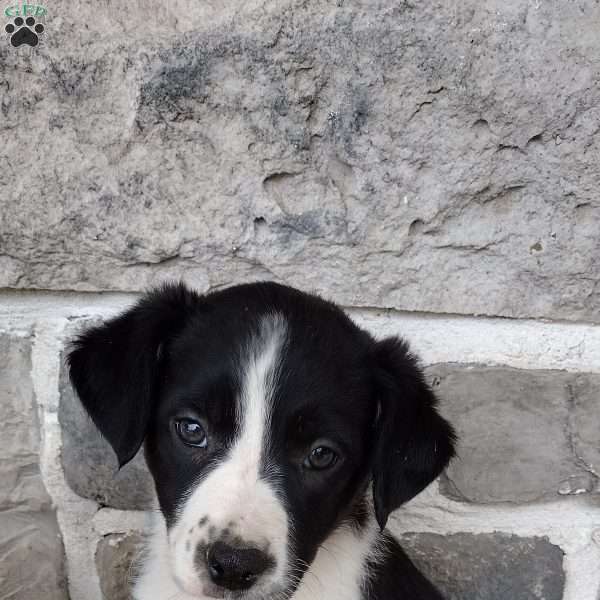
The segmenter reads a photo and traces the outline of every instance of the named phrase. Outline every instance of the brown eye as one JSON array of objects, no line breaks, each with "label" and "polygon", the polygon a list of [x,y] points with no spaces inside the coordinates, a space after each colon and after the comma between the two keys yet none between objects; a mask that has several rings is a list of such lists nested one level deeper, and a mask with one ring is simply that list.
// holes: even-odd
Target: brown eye
[{"label": "brown eye", "polygon": [[305,467],[317,470],[323,470],[332,467],[337,462],[338,456],[332,449],[326,446],[318,446],[312,450],[303,463]]},{"label": "brown eye", "polygon": [[206,433],[202,425],[197,420],[187,418],[177,420],[175,424],[177,434],[186,445],[199,448],[203,448],[207,446],[207,438]]}]

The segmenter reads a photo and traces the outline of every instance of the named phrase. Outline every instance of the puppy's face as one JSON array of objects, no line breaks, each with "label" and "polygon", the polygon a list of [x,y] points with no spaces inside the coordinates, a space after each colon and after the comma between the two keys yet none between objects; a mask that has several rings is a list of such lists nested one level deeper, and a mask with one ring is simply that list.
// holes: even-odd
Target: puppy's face
[{"label": "puppy's face", "polygon": [[[290,591],[324,539],[342,519],[353,519],[357,495],[366,485],[376,405],[365,364],[367,345],[359,332],[339,325],[339,314],[314,312],[309,323],[292,312],[245,312],[242,306],[221,302],[207,319],[199,319],[164,349],[164,371],[146,445],[147,460],[155,479],[160,505],[167,519],[173,572],[179,585],[192,595],[236,597],[240,591],[253,589],[245,597],[270,597]],[[244,563],[228,570],[229,562]]]},{"label": "puppy's face", "polygon": [[[377,517],[382,527],[390,511],[424,487],[438,474],[452,454],[452,431],[434,410],[434,402],[406,348],[397,339],[376,343],[332,304],[281,286],[262,284],[234,288],[203,298],[181,288],[170,288],[144,300],[128,314],[83,336],[70,357],[72,378],[83,402],[124,463],[145,439],[146,459],[155,480],[158,499],[167,524],[169,558],[173,578],[182,590],[193,596],[252,600],[290,597],[323,541],[343,522],[360,529],[366,517],[365,490],[373,477]],[[135,396],[113,415],[102,399],[107,376],[124,396]],[[407,390],[390,406],[387,397],[398,392],[404,381]],[[101,385],[100,374],[88,372],[94,368],[108,371]],[[384,472],[395,469],[394,477]]]}]

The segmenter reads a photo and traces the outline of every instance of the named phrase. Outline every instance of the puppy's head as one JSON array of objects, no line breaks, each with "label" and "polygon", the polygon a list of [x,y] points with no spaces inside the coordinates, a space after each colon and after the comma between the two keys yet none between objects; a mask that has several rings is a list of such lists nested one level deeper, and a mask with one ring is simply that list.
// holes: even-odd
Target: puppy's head
[{"label": "puppy's head", "polygon": [[146,459],[155,481],[158,499],[167,524],[169,558],[173,578],[188,595],[237,598],[290,597],[323,541],[342,523],[361,529],[366,520],[365,491],[372,481],[376,519],[383,529],[390,512],[418,493],[439,474],[453,454],[453,429],[436,413],[435,400],[405,343],[394,337],[378,342],[359,328],[337,307],[316,297],[280,285],[263,283],[238,286],[202,297],[180,285],[167,286],[150,293],[128,312],[80,336],[69,356],[71,378],[82,403],[123,464],[129,462],[145,440]]}]

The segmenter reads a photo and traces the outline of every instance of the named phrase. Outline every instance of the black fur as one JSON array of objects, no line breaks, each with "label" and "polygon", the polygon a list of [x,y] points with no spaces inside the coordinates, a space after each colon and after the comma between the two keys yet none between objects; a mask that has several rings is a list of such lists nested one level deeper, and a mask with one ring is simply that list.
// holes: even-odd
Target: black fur
[{"label": "black fur", "polygon": [[383,548],[383,560],[371,563],[369,567],[371,576],[367,583],[365,590],[365,599],[372,600],[444,600],[439,592],[417,569],[395,539],[386,533],[384,537]]},{"label": "black fur", "polygon": [[[289,541],[302,563],[310,562],[321,544],[342,521],[361,529],[368,519],[365,496],[371,481],[377,522],[383,530],[390,513],[417,494],[437,477],[453,455],[454,430],[436,411],[436,401],[406,343],[396,337],[376,341],[334,305],[319,298],[272,282],[237,286],[201,297],[182,285],[168,285],[151,292],[126,313],[81,335],[69,356],[71,379],[86,410],[114,449],[122,466],[136,454],[145,438],[147,463],[154,477],[161,509],[169,527],[176,521],[178,501],[223,457],[236,435],[236,403],[240,382],[237,376],[241,350],[258,330],[264,315],[283,314],[288,328],[269,432],[269,453],[264,464],[276,465],[281,499],[299,532]],[[385,559],[373,567],[374,576],[364,595],[372,600],[439,600],[439,594],[426,582],[391,538],[385,538]],[[210,425],[211,443],[199,460],[197,451],[182,445],[173,432],[173,418],[189,414]],[[323,437],[339,451],[340,463],[325,473],[299,469],[311,443]],[[264,478],[272,477],[273,469],[265,469]]]},{"label": "black fur", "polygon": [[201,303],[200,297],[181,284],[164,286],[148,294],[130,310],[106,324],[90,329],[76,340],[68,357],[71,379],[82,403],[96,425],[114,449],[121,467],[133,458],[142,444],[152,412],[157,380],[160,348],[181,330],[191,315]]},{"label": "black fur", "polygon": [[387,338],[375,345],[375,371],[381,412],[378,419],[378,441],[375,451],[373,473],[374,505],[379,526],[383,529],[391,512],[420,492],[440,474],[454,454],[455,435],[451,426],[436,411],[437,400],[425,381],[415,357],[410,354],[407,343],[397,338]]}]

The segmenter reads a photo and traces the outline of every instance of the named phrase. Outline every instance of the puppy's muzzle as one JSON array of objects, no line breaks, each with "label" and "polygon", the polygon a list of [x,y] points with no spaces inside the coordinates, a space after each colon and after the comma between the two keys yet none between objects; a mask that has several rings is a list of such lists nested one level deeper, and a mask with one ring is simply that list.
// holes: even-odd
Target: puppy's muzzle
[{"label": "puppy's muzzle", "polygon": [[[206,568],[213,583],[218,586],[230,590],[246,590],[253,586],[264,572],[268,570],[273,564],[273,559],[263,551],[257,548],[249,547],[236,547],[222,541],[218,541],[209,546],[208,551],[196,554],[197,566]],[[205,565],[200,565],[201,561],[205,561]]]}]

